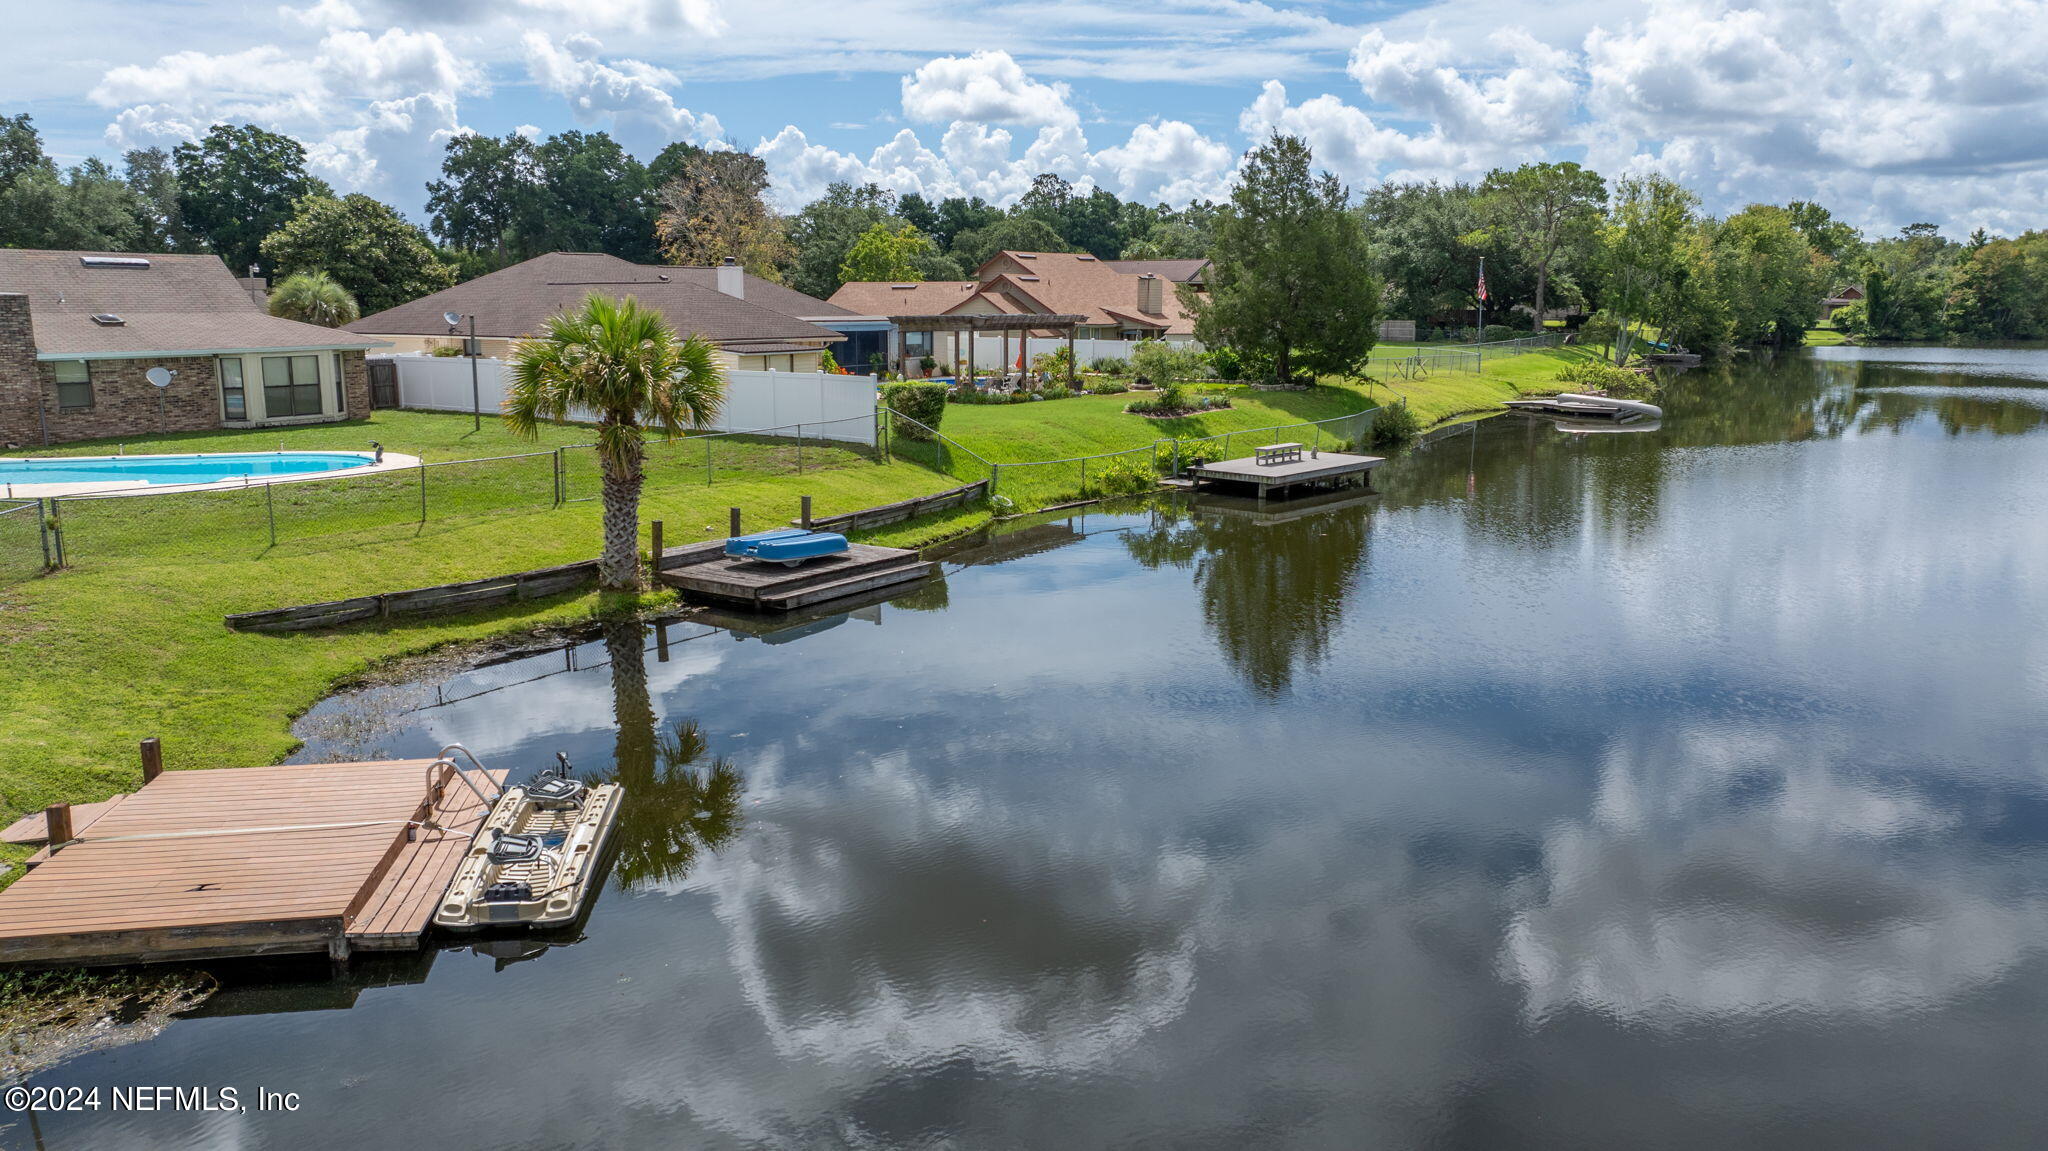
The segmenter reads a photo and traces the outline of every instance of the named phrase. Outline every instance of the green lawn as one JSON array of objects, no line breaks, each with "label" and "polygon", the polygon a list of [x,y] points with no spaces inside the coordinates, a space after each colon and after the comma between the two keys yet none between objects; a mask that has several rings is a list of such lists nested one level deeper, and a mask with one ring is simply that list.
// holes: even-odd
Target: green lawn
[{"label": "green lawn", "polygon": [[[353,501],[313,493],[342,481],[278,486],[279,498],[309,501],[272,547],[253,496],[240,492],[204,505],[174,495],[65,505],[76,568],[0,588],[0,681],[8,684],[8,717],[0,727],[0,806],[10,816],[60,800],[86,801],[135,786],[137,740],[161,734],[170,767],[270,764],[292,749],[288,722],[342,680],[391,657],[453,641],[562,622],[608,607],[594,592],[485,613],[301,635],[246,635],[226,630],[224,614],[478,577],[592,557],[598,548],[600,504],[595,500],[551,506],[548,475],[522,462],[507,495],[487,508],[453,507],[420,524],[416,488],[387,493],[361,488]],[[698,457],[686,448],[657,450],[642,506],[643,519],[663,518],[672,544],[725,533],[728,506],[741,506],[745,530],[760,530],[796,515],[800,495],[812,494],[821,515],[942,490],[957,481],[903,461],[881,463],[846,450],[827,468],[813,446],[804,471],[754,471],[717,459],[717,483],[706,485]],[[444,459],[481,446],[515,446],[500,429],[472,439],[462,416],[380,412],[371,422],[284,432],[291,448],[360,443],[366,431],[392,448]],[[212,450],[246,450],[277,431],[174,438]],[[786,445],[757,444],[756,462],[780,459]],[[431,468],[430,494],[458,482]],[[476,493],[491,491],[493,481],[469,478]]]},{"label": "green lawn", "polygon": [[1809,328],[1804,335],[1804,345],[1816,347],[1841,345],[1848,343],[1848,337],[1840,330],[1831,327]]},{"label": "green lawn", "polygon": [[1123,412],[1127,403],[1148,393],[1139,392],[1010,405],[947,405],[941,432],[988,459],[1001,463],[1053,460],[1131,449],[1178,436],[1198,437],[1333,418],[1373,406],[1355,387],[1320,387],[1301,392],[1259,391],[1246,387],[1217,389],[1230,398],[1232,408],[1179,419],[1155,419]]},{"label": "green lawn", "polygon": [[[553,460],[542,458],[427,469],[428,519],[419,519],[416,471],[229,493],[65,504],[74,568],[0,588],[0,683],[8,684],[8,718],[0,727],[0,813],[10,817],[60,800],[89,801],[136,786],[136,741],[160,734],[170,767],[271,764],[292,750],[289,721],[343,681],[395,656],[634,606],[583,593],[473,614],[294,635],[246,635],[225,629],[224,614],[485,576],[592,557],[598,547],[599,504],[594,498],[553,507]],[[1492,362],[1483,376],[1451,372],[1399,383],[1337,383],[1298,393],[1231,389],[1233,409],[1176,421],[1124,414],[1128,396],[1090,397],[1012,406],[949,406],[942,431],[992,459],[1009,463],[1120,451],[1178,435],[1203,436],[1332,418],[1404,397],[1429,423],[1496,406],[1501,399],[1557,387],[1551,377],[1577,351],[1553,350]],[[713,441],[708,484],[702,440],[655,448],[641,515],[664,520],[671,543],[723,534],[728,506],[742,507],[746,531],[782,523],[810,493],[821,515],[926,494],[974,477],[950,460],[950,475],[919,466],[911,444],[886,462],[850,449],[806,446],[800,466],[793,444],[721,437]],[[345,424],[129,439],[130,452],[361,448],[371,440],[435,463],[587,443],[588,428],[546,428],[537,443],[514,438],[493,420],[476,434],[462,415],[382,412]],[[973,528],[985,514],[976,510],[944,513],[873,532],[877,541],[910,547]],[[1059,476],[1035,486],[1006,473],[1005,490],[1052,500],[1068,482]],[[570,495],[596,495],[589,460],[571,455]],[[65,445],[64,453],[105,452],[100,443]]]}]

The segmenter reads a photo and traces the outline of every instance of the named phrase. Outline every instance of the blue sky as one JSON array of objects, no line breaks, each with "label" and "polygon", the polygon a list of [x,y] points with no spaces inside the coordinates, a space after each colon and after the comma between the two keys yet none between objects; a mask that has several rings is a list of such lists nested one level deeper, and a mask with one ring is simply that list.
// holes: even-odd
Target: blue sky
[{"label": "blue sky", "polygon": [[1243,148],[1272,129],[1306,135],[1322,160],[1358,189],[1386,179],[1475,178],[1491,167],[1540,158],[1581,159],[1607,174],[1659,170],[1700,190],[1710,210],[1812,197],[1874,231],[1921,219],[2012,234],[2048,216],[2048,0],[1680,0],[1373,4],[1279,0],[1158,0],[1141,6],[1073,0],[606,0],[185,0],[144,6],[107,0],[0,0],[16,42],[32,46],[0,80],[0,108],[30,111],[63,160],[188,139],[214,121],[250,121],[298,136],[331,183],[385,197],[416,216],[446,138],[461,131],[608,129],[644,156],[674,138],[747,148],[767,159],[783,206],[800,205],[833,179],[873,179],[901,190],[1013,199],[1040,169],[1151,201],[1222,195]]}]

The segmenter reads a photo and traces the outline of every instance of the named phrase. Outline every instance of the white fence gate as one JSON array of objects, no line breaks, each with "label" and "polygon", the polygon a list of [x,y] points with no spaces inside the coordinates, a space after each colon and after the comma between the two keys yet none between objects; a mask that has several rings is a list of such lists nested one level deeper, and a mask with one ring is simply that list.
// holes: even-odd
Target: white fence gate
[{"label": "white fence gate", "polygon": [[[800,424],[803,436],[875,445],[877,388],[875,377],[813,372],[727,370],[725,405],[710,430],[726,432],[792,432]],[[400,408],[469,413],[472,409],[471,360],[460,357],[401,355],[386,357],[396,365]],[[484,413],[498,413],[506,392],[506,364],[495,358],[476,359],[476,399]],[[572,422],[596,422],[594,412],[571,411]]]}]

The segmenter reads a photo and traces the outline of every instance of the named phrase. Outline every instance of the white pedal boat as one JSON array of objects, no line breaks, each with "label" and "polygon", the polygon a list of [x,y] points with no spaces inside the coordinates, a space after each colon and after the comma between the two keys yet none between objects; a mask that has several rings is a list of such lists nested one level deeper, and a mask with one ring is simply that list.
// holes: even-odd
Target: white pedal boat
[{"label": "white pedal boat", "polygon": [[548,927],[572,922],[592,895],[602,853],[615,824],[623,789],[615,783],[590,787],[568,776],[565,757],[559,769],[550,769],[526,786],[507,789],[494,804],[445,893],[434,918],[435,926],[456,931],[527,925]]}]

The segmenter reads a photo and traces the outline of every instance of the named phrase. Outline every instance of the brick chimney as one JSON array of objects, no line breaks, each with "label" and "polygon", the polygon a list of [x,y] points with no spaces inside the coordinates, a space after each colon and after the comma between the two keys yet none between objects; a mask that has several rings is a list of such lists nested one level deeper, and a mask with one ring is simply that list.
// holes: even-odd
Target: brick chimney
[{"label": "brick chimney", "polygon": [[744,299],[744,270],[733,257],[727,256],[716,269],[716,287],[719,292],[738,299]]},{"label": "brick chimney", "polygon": [[42,374],[35,358],[36,352],[32,331],[29,298],[24,294],[0,293],[0,451],[10,444],[21,445],[45,442],[39,418],[42,395]]},{"label": "brick chimney", "polygon": [[1157,276],[1149,273],[1140,275],[1137,282],[1137,309],[1142,313],[1153,315],[1163,314],[1163,281]]}]

